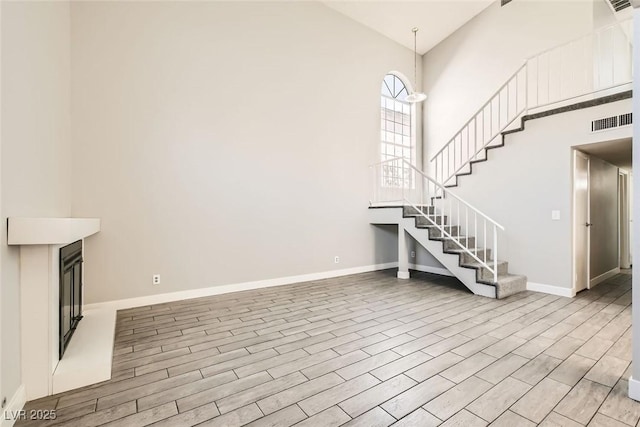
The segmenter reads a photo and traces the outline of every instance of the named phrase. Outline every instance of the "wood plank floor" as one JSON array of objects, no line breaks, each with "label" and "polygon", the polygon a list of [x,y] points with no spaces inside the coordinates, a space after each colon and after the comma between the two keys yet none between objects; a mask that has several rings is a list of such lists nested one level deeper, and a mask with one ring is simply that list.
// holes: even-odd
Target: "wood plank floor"
[{"label": "wood plank floor", "polygon": [[640,418],[640,404],[626,397],[631,355],[631,275],[621,274],[573,299],[526,292],[499,301],[471,295],[455,279],[415,272],[411,281],[396,280],[393,270],[123,310],[118,313],[111,380],[27,403],[26,409],[56,409],[56,421],[20,421],[17,425],[116,426],[242,426],[341,426],[487,426],[612,426],[637,425]]}]

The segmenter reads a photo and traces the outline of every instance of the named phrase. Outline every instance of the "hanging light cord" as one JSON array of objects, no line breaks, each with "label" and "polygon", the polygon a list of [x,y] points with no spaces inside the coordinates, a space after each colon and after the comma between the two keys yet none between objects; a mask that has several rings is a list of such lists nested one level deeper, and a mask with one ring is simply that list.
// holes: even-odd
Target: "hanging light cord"
[{"label": "hanging light cord", "polygon": [[418,29],[419,28],[415,27],[411,29],[414,34],[414,83],[415,87],[414,92],[417,92],[417,35]]},{"label": "hanging light cord", "polygon": [[416,103],[423,102],[426,98],[425,94],[417,91],[417,49],[417,32],[419,28],[415,27],[411,29],[414,34],[414,84],[415,88],[412,93],[407,96],[406,99],[409,103],[415,104]]}]

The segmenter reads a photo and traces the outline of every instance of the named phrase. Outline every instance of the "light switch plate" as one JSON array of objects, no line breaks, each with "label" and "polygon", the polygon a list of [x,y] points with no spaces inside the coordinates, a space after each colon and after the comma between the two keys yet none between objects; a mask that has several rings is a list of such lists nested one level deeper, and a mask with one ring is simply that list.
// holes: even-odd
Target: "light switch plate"
[{"label": "light switch plate", "polygon": [[552,210],[551,215],[551,219],[556,221],[560,220],[560,211],[558,210]]}]

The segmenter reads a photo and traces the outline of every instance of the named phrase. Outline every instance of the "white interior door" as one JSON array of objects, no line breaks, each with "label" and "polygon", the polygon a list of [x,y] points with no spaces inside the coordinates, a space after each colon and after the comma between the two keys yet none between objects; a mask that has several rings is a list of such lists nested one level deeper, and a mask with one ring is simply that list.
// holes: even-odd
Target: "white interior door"
[{"label": "white interior door", "polygon": [[589,215],[589,156],[574,149],[573,195],[574,199],[574,287],[576,292],[589,288],[589,232],[590,228]]},{"label": "white interior door", "polygon": [[620,256],[620,268],[627,269],[631,267],[630,244],[630,230],[631,226],[630,222],[629,187],[629,175],[626,171],[620,170],[619,175],[619,240],[620,248],[619,252]]},{"label": "white interior door", "polygon": [[621,268],[629,268],[629,257],[628,214],[627,189],[627,176],[621,169],[619,172],[618,199],[619,209],[619,219],[618,223],[619,231],[619,263]]},{"label": "white interior door", "polygon": [[628,217],[629,239],[629,261],[630,267],[632,267],[633,261],[633,199],[633,174],[629,174],[627,182],[628,188],[628,195],[627,199],[628,203]]}]

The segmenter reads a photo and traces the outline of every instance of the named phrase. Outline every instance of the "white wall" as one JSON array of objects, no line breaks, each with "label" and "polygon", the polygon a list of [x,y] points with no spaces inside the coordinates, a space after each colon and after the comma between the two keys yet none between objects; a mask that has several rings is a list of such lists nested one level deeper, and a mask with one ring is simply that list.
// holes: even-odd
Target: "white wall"
[{"label": "white wall", "polygon": [[[3,374],[4,366],[2,362],[3,344],[2,346],[3,338],[2,304],[0,300],[0,399],[4,399],[5,395],[3,391],[4,387]],[[2,68],[1,64],[2,56],[2,12],[3,8],[1,3],[0,6],[0,101],[2,98]],[[2,124],[1,101],[0,102],[0,148],[2,144]],[[1,255],[0,256],[0,287],[2,283],[1,275],[2,273],[2,268]],[[2,208],[1,194],[0,197],[0,215]],[[0,150],[0,172],[1,170],[1,148]],[[1,192],[1,172],[0,174],[0,194]],[[2,292],[0,289],[0,296],[2,296]]]},{"label": "white wall", "polygon": [[616,23],[616,17],[609,3],[608,5],[609,0],[593,0],[593,26],[595,29],[610,25]]},{"label": "white wall", "polygon": [[[2,12],[1,19],[1,76],[2,80],[1,119],[1,202],[2,224],[6,224],[6,218],[10,216],[69,216],[71,207],[70,129],[70,11],[68,2],[1,2]],[[1,383],[2,396],[10,399],[20,385],[20,323],[19,248],[7,246],[6,226],[2,226],[0,249],[2,286],[0,291],[2,356]]]},{"label": "white wall", "polygon": [[[604,141],[631,136],[631,127],[626,127],[593,134],[589,132],[591,119],[631,112],[631,99],[528,121],[524,131],[506,136],[505,147],[491,150],[488,161],[475,165],[472,175],[459,178],[457,187],[451,190],[507,228],[505,234],[507,242],[500,258],[509,262],[509,269],[512,273],[526,275],[531,282],[572,289],[571,271],[572,261],[572,174],[571,147],[578,145]],[[560,210],[560,221],[551,221],[551,210]]]},{"label": "white wall", "polygon": [[416,255],[415,259],[409,259],[409,263],[414,263],[420,266],[424,266],[433,267],[441,269],[446,269],[432,254],[419,244],[415,242],[415,249]]},{"label": "white wall", "polygon": [[593,25],[593,0],[573,1],[528,1],[518,0],[501,7],[499,1],[495,2],[472,20],[423,56],[423,88],[428,96],[424,111],[425,164],[428,171],[431,166],[430,159],[490,98],[524,62],[527,58],[547,49],[574,39],[590,32]]},{"label": "white wall", "polygon": [[[633,259],[632,272],[632,324],[636,325],[632,330],[632,374],[629,380],[629,397],[640,401],[640,355],[640,328],[636,327],[640,324],[640,277],[640,264],[637,260],[640,255],[640,208],[640,173],[636,172],[633,176],[631,193],[633,210],[632,223],[632,245],[631,250]],[[633,37],[633,49],[634,73],[633,88],[636,93],[640,93],[640,31],[635,31]],[[640,165],[640,121],[636,120],[633,124],[633,164]],[[634,6],[633,13],[634,28],[640,28],[640,8]],[[633,102],[633,115],[640,118],[640,97],[634,97]]]},{"label": "white wall", "polygon": [[[367,224],[367,210],[370,186],[368,165],[379,159],[379,92],[382,78],[390,69],[412,75],[412,52],[318,3],[122,2],[73,2],[72,7],[73,212],[74,216],[102,217],[102,231],[86,243],[86,302],[94,302],[396,261],[396,249],[386,232]],[[154,287],[150,278],[156,273],[162,274],[162,284]],[[340,256],[341,264],[334,264],[334,255]]]},{"label": "white wall", "polygon": [[620,267],[619,246],[619,235],[618,222],[619,218],[618,207],[618,168],[594,156],[590,156],[589,177],[590,209],[590,221],[593,225],[590,230],[590,279],[594,279],[615,269]]}]

